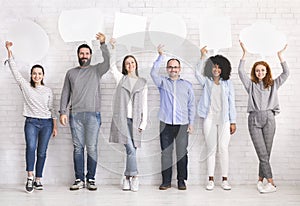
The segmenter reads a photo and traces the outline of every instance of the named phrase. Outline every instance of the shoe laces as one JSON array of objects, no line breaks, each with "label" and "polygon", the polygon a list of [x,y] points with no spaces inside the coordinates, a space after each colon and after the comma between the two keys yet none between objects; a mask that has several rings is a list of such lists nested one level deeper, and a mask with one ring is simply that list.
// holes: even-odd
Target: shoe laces
[{"label": "shoe laces", "polygon": [[32,187],[33,185],[33,179],[28,178],[27,181],[27,185],[28,187]]}]

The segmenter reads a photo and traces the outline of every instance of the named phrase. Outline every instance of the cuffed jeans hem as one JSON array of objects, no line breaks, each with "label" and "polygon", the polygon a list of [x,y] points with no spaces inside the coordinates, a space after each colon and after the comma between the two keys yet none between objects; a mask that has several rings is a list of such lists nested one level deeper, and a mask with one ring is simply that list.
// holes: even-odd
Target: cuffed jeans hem
[{"label": "cuffed jeans hem", "polygon": [[127,176],[137,176],[138,174],[137,170],[136,172],[125,172],[124,175]]}]

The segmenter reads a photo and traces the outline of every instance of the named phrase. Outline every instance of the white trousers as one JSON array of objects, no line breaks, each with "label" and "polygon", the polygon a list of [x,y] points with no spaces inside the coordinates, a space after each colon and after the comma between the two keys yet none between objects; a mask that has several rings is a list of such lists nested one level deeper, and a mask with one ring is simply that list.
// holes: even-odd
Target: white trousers
[{"label": "white trousers", "polygon": [[217,150],[219,152],[222,177],[228,177],[229,159],[229,154],[228,150],[230,138],[230,122],[226,122],[221,124],[217,124],[212,121],[211,119],[207,118],[204,121],[203,130],[206,143],[207,151],[207,162],[208,176],[214,176],[215,168],[216,154]]}]

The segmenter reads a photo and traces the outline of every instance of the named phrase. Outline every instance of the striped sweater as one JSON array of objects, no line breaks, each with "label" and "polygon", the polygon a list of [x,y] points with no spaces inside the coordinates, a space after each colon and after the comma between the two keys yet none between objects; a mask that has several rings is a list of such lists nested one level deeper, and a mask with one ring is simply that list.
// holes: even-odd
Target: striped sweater
[{"label": "striped sweater", "polygon": [[12,73],[20,88],[23,95],[24,101],[23,115],[26,117],[38,118],[45,119],[52,118],[56,118],[55,109],[54,111],[53,104],[53,94],[51,89],[45,86],[41,85],[40,85],[35,88],[32,87],[29,82],[25,80],[17,69],[16,64],[12,58],[11,57],[8,61],[9,67]]}]

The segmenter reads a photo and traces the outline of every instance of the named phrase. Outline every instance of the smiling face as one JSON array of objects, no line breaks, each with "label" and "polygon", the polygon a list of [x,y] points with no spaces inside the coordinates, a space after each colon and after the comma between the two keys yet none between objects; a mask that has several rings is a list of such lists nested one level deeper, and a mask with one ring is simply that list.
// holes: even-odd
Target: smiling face
[{"label": "smiling face", "polygon": [[255,69],[255,75],[258,79],[260,81],[264,79],[267,73],[267,70],[265,66],[260,64],[256,66]]},{"label": "smiling face", "polygon": [[78,60],[81,67],[85,67],[90,65],[91,59],[91,55],[90,50],[91,49],[87,48],[83,47],[85,48],[81,48],[78,53]]},{"label": "smiling face", "polygon": [[173,79],[177,79],[179,78],[179,74],[181,70],[181,69],[180,65],[178,61],[174,59],[175,60],[170,60],[167,65],[167,72],[170,78]]},{"label": "smiling face", "polygon": [[136,69],[136,62],[134,58],[130,57],[128,57],[125,61],[124,63],[125,67],[126,70],[128,74],[134,74]]},{"label": "smiling face", "polygon": [[31,74],[31,78],[35,85],[40,85],[43,83],[41,83],[44,77],[44,74],[42,69],[38,67],[34,67],[36,68],[33,68]]},{"label": "smiling face", "polygon": [[220,67],[218,66],[220,65],[215,64],[213,68],[212,69],[212,74],[214,78],[220,78],[221,73],[222,71]]}]

